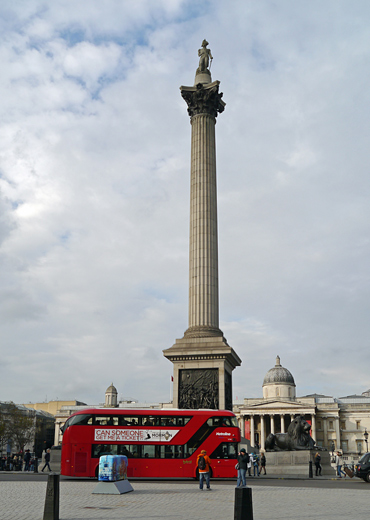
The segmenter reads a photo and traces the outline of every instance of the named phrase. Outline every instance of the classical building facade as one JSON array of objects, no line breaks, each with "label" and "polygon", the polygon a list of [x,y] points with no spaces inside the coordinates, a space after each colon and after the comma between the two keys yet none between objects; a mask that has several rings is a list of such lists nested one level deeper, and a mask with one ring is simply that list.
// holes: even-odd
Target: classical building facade
[{"label": "classical building facade", "polygon": [[318,445],[331,451],[339,449],[343,451],[344,458],[351,461],[358,459],[359,454],[368,451],[368,444],[366,434],[370,429],[370,396],[368,390],[364,394],[337,398],[316,394],[296,398],[296,387],[294,379],[290,371],[282,366],[278,355],[274,367],[268,371],[263,381],[263,398],[247,398],[240,402],[235,402],[233,409],[237,415],[242,435],[252,448],[264,450],[265,446],[265,440],[270,433],[285,433],[292,419],[297,415],[302,415],[311,425],[311,434]]}]

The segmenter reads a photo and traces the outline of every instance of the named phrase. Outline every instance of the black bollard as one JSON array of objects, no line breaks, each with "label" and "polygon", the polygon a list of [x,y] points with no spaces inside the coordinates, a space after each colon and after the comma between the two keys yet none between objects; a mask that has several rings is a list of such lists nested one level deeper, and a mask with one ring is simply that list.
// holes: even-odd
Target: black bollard
[{"label": "black bollard", "polygon": [[236,488],[235,491],[234,516],[234,520],[253,520],[252,490],[252,489],[248,487],[242,488]]},{"label": "black bollard", "polygon": [[56,473],[50,473],[48,476],[44,511],[43,520],[59,520],[59,480],[60,476]]},{"label": "black bollard", "polygon": [[313,473],[312,462],[310,459],[309,464],[309,478],[313,478]]},{"label": "black bollard", "polygon": [[34,473],[38,473],[38,459],[39,458],[35,457],[34,462]]}]

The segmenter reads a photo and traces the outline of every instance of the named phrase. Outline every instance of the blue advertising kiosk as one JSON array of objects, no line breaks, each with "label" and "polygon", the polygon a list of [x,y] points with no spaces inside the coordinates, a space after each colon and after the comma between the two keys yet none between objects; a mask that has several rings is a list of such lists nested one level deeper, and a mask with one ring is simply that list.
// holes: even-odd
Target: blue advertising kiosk
[{"label": "blue advertising kiosk", "polygon": [[99,473],[98,478],[99,482],[92,493],[97,494],[121,494],[133,491],[133,489],[127,478],[128,457],[121,455],[105,455],[100,457],[99,462]]}]

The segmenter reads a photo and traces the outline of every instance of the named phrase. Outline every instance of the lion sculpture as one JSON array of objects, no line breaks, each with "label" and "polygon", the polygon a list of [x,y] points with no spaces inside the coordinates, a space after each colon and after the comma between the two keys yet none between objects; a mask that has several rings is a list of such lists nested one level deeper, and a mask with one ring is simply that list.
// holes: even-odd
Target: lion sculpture
[{"label": "lion sculpture", "polygon": [[286,433],[269,434],[265,442],[265,447],[266,451],[283,451],[304,450],[317,448],[314,441],[310,435],[310,424],[301,416],[297,416],[290,424]]}]

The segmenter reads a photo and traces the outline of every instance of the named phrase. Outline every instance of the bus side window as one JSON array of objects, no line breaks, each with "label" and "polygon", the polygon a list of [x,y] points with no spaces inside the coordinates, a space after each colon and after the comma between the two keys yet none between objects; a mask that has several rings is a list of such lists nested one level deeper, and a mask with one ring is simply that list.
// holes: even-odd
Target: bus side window
[{"label": "bus side window", "polygon": [[175,458],[183,458],[184,456],[184,447],[180,445],[181,446],[174,446],[175,450]]},{"label": "bus side window", "polygon": [[175,448],[171,445],[165,445],[164,448],[164,458],[173,458],[174,454],[173,453],[173,448]]},{"label": "bus side window", "polygon": [[118,445],[118,454],[120,455],[124,455],[128,457],[128,458],[132,457],[132,455],[129,450],[128,450],[126,445]]},{"label": "bus side window", "polygon": [[105,426],[117,426],[118,424],[118,417],[116,416],[96,416],[95,423],[96,425]]},{"label": "bus side window", "polygon": [[237,443],[221,443],[214,451],[210,456],[211,459],[235,459],[237,458],[238,448]]},{"label": "bus side window", "polygon": [[143,444],[142,449],[143,458],[155,458],[155,450],[156,446],[154,445],[144,445]]},{"label": "bus side window", "polygon": [[139,418],[135,416],[121,416],[117,419],[119,419],[119,425],[128,426],[137,426],[139,422]]},{"label": "bus side window", "polygon": [[160,417],[154,416],[146,416],[148,417],[143,417],[143,425],[146,426],[160,426]]}]

